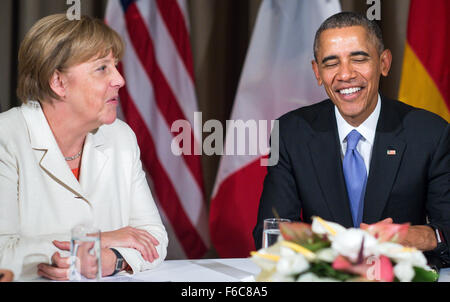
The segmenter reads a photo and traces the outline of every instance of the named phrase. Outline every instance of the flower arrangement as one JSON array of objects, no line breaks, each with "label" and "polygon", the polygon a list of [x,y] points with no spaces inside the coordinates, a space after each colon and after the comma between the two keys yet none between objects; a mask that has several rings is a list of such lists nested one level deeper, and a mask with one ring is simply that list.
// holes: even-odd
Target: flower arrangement
[{"label": "flower arrangement", "polygon": [[406,247],[398,243],[405,237],[408,231],[409,224],[394,224],[382,222],[370,225],[365,225],[360,229],[351,228],[347,229],[336,223],[326,221],[318,217],[313,217],[313,224],[299,223],[284,223],[280,224],[281,235],[277,243],[267,248],[252,253],[252,260],[261,268],[261,272],[255,280],[261,282],[267,281],[282,282],[296,281],[301,282],[326,281],[378,281],[391,282],[395,281],[408,282],[430,282],[438,280],[438,274],[427,265],[427,261],[422,252],[414,248]]}]

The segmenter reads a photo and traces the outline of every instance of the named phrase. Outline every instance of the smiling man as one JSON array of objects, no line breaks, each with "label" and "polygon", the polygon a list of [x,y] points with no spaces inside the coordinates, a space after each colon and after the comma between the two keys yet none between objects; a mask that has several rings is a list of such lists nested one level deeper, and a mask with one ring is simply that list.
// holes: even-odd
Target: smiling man
[{"label": "smiling man", "polygon": [[327,93],[347,123],[355,127],[363,123],[374,111],[377,105],[380,74],[387,76],[391,65],[392,57],[390,50],[384,50],[382,44],[377,42],[378,38],[372,38],[364,26],[351,26],[342,28],[331,28],[320,33],[315,49],[315,59],[312,63],[315,75],[319,84],[324,86]]},{"label": "smiling man", "polygon": [[268,168],[260,203],[257,224],[253,232],[256,248],[261,248],[263,220],[274,216],[274,211],[281,217],[310,223],[312,216],[316,215],[347,227],[358,227],[384,220],[388,223],[411,223],[408,235],[402,244],[415,247],[424,251],[433,265],[444,266],[450,263],[448,243],[450,239],[450,129],[448,123],[437,115],[379,95],[379,77],[388,75],[392,60],[392,53],[384,47],[381,31],[378,25],[355,13],[344,12],[335,15],[326,20],[317,31],[314,46],[314,59],[312,66],[318,84],[324,87],[329,99],[314,105],[301,108],[286,114],[279,119],[279,161],[277,165]]}]

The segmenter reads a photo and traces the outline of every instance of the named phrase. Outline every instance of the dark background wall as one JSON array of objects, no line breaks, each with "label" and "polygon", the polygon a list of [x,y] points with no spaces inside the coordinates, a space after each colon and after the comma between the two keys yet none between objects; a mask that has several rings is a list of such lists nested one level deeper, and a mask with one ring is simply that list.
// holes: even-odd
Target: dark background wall
[{"label": "dark background wall", "polygon": [[[261,0],[188,0],[191,26],[191,40],[195,66],[196,86],[199,108],[203,113],[203,120],[214,119],[224,122],[230,117],[242,67]],[[28,30],[37,20],[49,14],[66,12],[69,7],[64,0],[2,0],[0,15],[0,113],[19,104],[15,95],[17,71],[17,52],[21,41]],[[409,0],[381,0],[381,19],[379,23],[383,31],[386,46],[392,50],[394,59],[391,74],[381,82],[381,92],[392,98],[397,98],[402,64],[409,4]],[[206,196],[210,196],[213,187],[220,157],[216,156],[203,156],[203,162]],[[103,19],[107,0],[81,0],[82,13]],[[342,9],[365,13],[370,6],[366,0],[341,0]]]}]

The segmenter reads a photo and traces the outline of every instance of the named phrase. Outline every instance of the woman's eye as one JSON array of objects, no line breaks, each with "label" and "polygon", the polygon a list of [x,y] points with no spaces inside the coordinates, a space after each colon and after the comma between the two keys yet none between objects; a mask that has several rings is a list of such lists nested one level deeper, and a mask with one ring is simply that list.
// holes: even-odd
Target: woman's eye
[{"label": "woman's eye", "polygon": [[106,65],[104,65],[98,68],[99,71],[103,71],[106,70],[107,66],[106,68]]}]

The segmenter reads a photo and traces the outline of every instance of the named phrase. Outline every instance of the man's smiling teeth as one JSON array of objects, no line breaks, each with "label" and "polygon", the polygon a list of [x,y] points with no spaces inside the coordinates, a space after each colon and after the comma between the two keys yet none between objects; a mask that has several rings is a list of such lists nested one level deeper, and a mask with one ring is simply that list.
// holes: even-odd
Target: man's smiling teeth
[{"label": "man's smiling teeth", "polygon": [[359,87],[353,87],[355,88],[351,88],[339,90],[339,93],[346,95],[355,93],[361,90],[363,88]]}]

